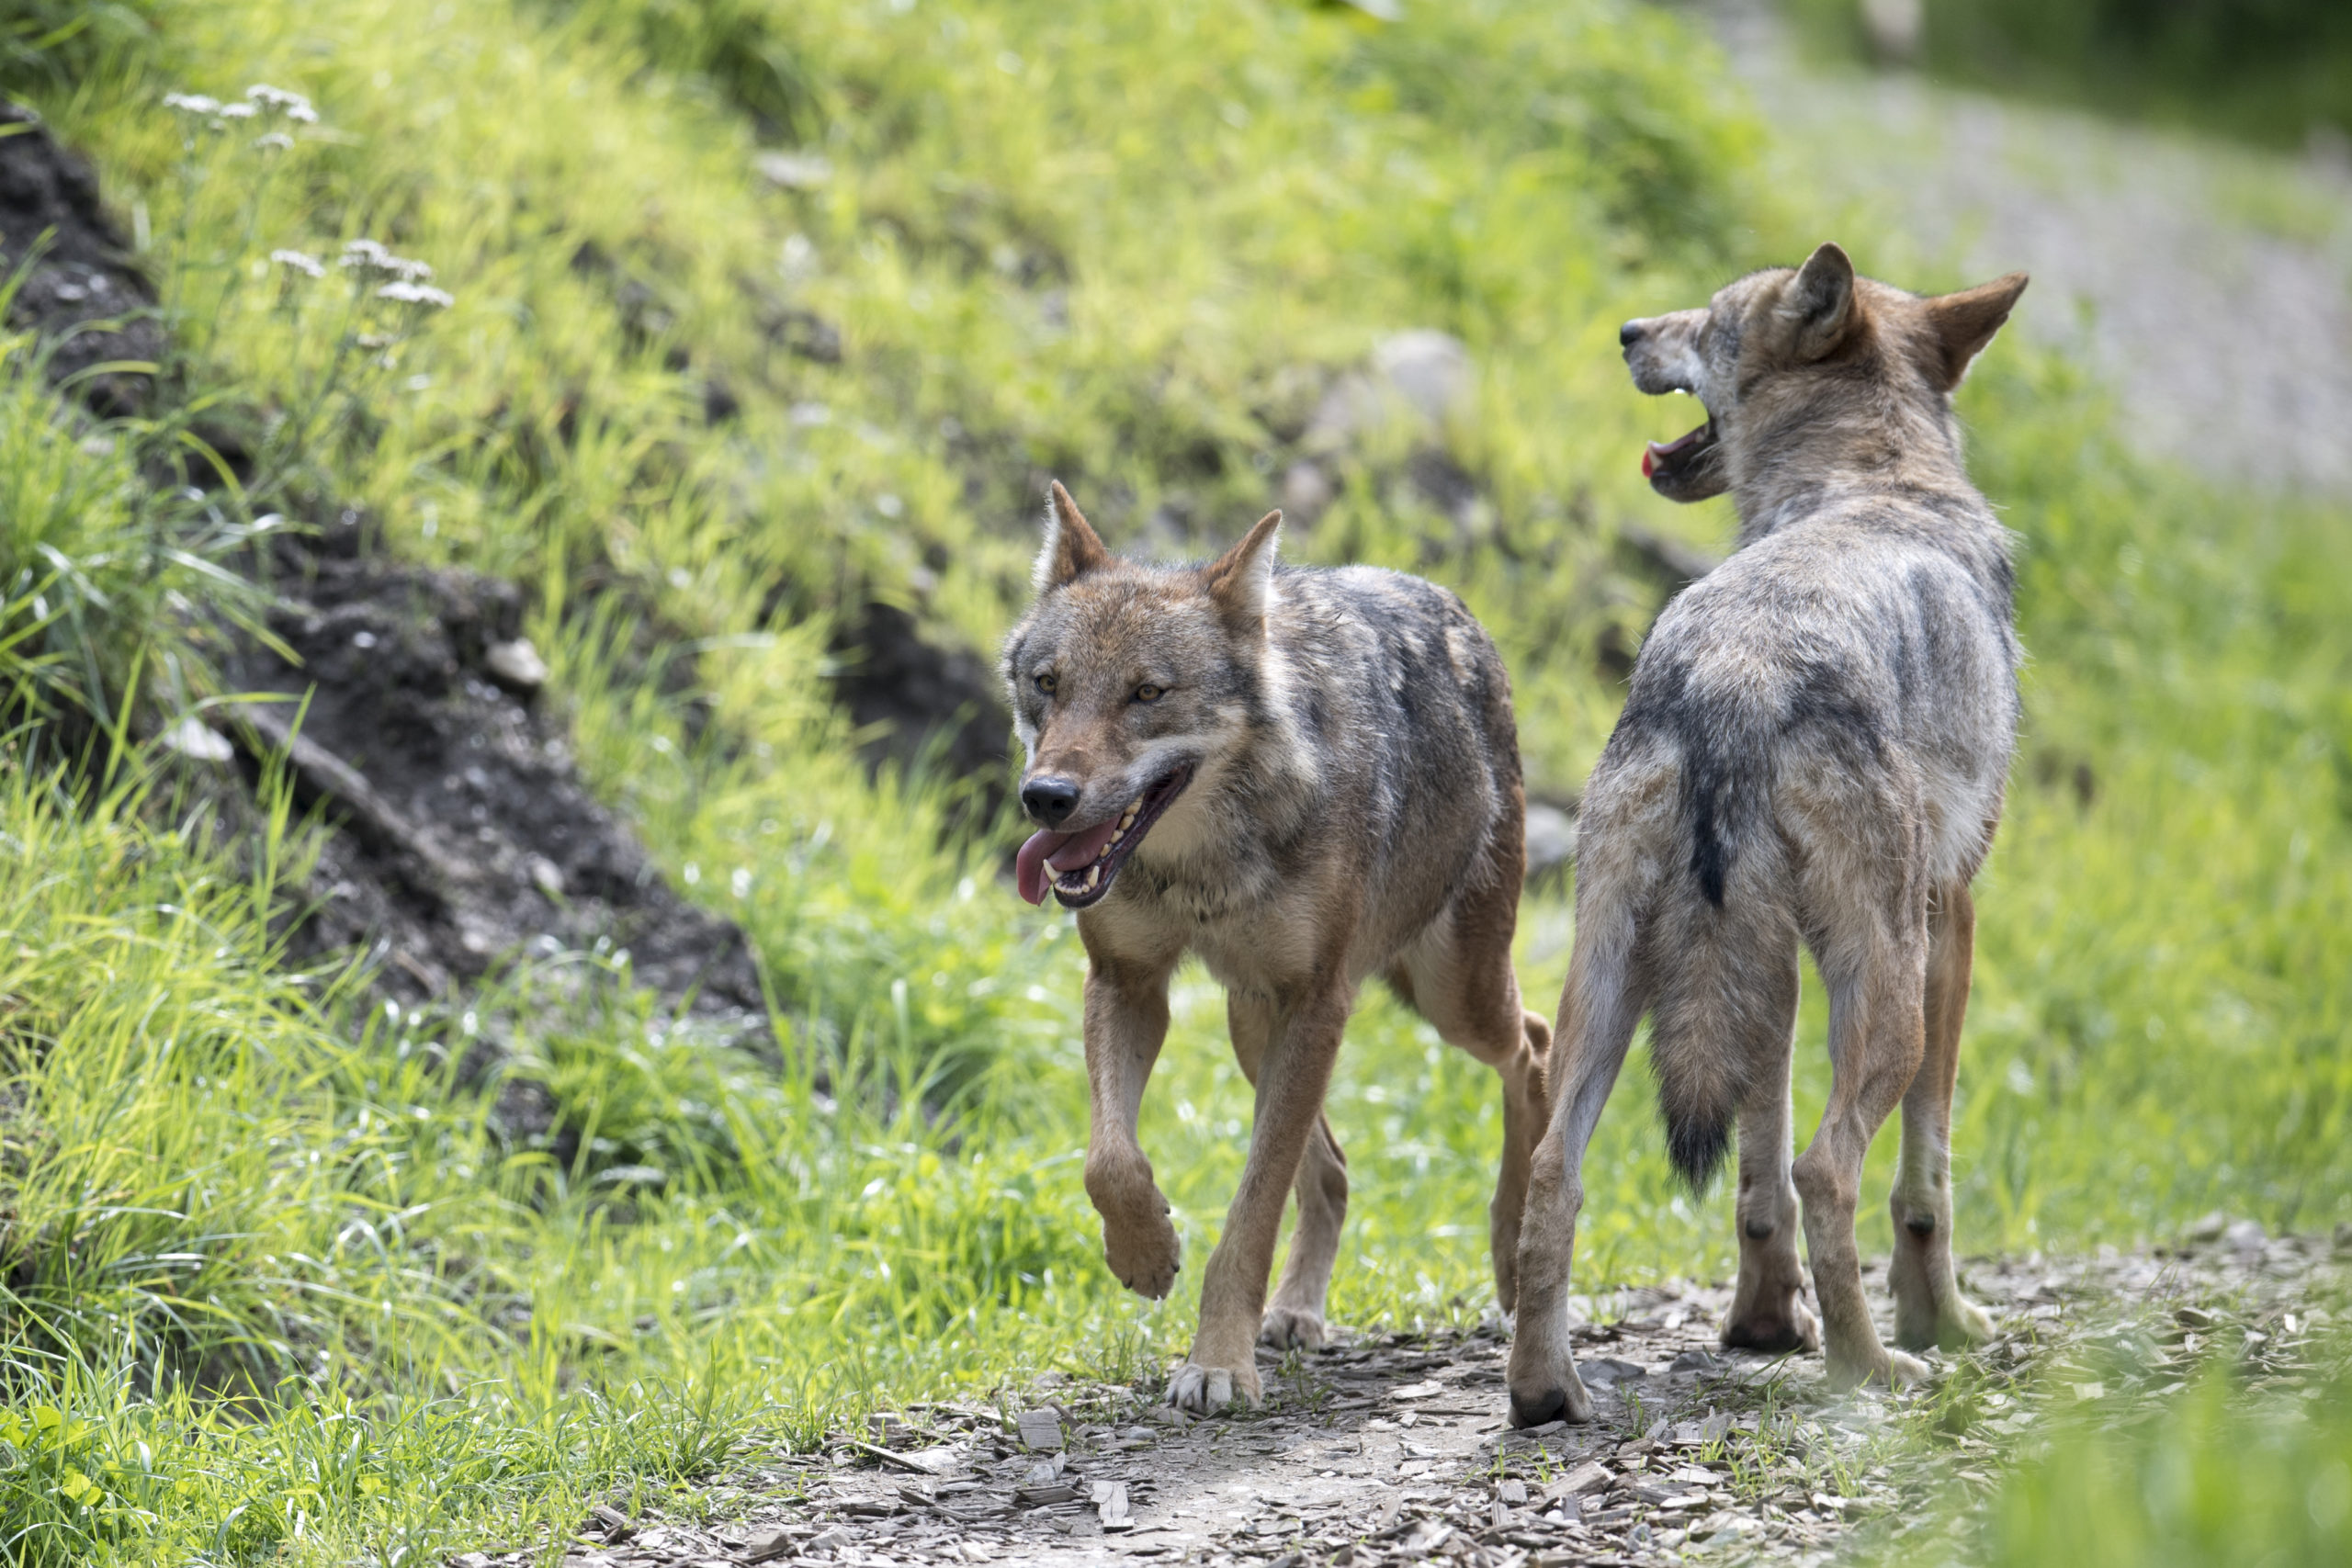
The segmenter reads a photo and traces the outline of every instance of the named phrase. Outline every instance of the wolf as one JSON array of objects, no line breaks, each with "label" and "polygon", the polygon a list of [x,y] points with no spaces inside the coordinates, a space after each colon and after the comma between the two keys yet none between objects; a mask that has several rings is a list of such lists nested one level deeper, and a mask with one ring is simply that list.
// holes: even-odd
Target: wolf
[{"label": "wolf", "polygon": [[[1593,1414],[1569,1350],[1567,1292],[1587,1145],[1644,1013],[1672,1163],[1694,1188],[1704,1187],[1737,1134],[1738,1280],[1723,1342],[1763,1349],[1824,1348],[1832,1384],[1912,1381],[1926,1368],[1904,1350],[1981,1341],[1990,1323],[1956,1284],[1951,1244],[1950,1113],[1973,949],[1972,883],[1999,823],[2018,711],[2010,536],[1966,476],[1950,394],[2006,320],[2028,280],[2022,273],[1933,299],[1857,276],[1844,250],[1825,243],[1800,266],[1757,272],[1724,287],[1706,307],[1624,323],[1620,337],[1637,389],[1696,394],[1706,422],[1643,457],[1653,488],[1680,502],[1730,491],[1740,520],[1735,553],[1670,603],[1638,655],[1626,706],[1581,799],[1575,937],[1549,1075],[1551,1121],[1534,1154],[1518,1267],[1520,1297],[1508,1378],[1510,1420],[1522,1427]],[[1898,1102],[1903,1110],[1899,1170],[1892,1191],[1896,1351],[1883,1346],[1864,1302],[1853,1227],[1866,1148]],[[1817,1134],[1792,1165],[1790,1085],[1802,942],[1827,986],[1833,1085]],[[1806,1307],[1796,1241],[1800,1202],[1819,1317]]]},{"label": "wolf", "polygon": [[[1505,1093],[1505,1149],[1489,1213],[1491,1255],[1501,1301],[1511,1302],[1528,1160],[1544,1117],[1543,1075],[1549,1025],[1522,1007],[1510,953],[1524,867],[1523,793],[1509,681],[1493,644],[1456,596],[1422,580],[1363,567],[1305,570],[1277,565],[1278,511],[1205,567],[1163,567],[1114,559],[1058,483],[1053,486],[1035,575],[1035,602],[1007,638],[1001,665],[1026,758],[1018,800],[1037,830],[1015,857],[1022,896],[1074,909],[1087,959],[1083,1037],[1092,1107],[1084,1177],[1114,1274],[1143,1297],[1164,1298],[1179,1272],[1180,1241],[1136,1134],[1138,1110],[1168,1027],[1170,976],[1190,953],[1226,987],[1231,1046],[1255,1091],[1255,1119],[1243,1174],[1203,1279],[1197,1339],[1166,1388],[1170,1404],[1200,1412],[1262,1396],[1255,1345],[1318,1347],[1348,1193],[1345,1158],[1321,1108],[1358,986],[1379,975],[1447,1040],[1498,1071]],[[1299,1223],[1271,1303],[1265,1294],[1286,1192],[1295,1188]]]}]

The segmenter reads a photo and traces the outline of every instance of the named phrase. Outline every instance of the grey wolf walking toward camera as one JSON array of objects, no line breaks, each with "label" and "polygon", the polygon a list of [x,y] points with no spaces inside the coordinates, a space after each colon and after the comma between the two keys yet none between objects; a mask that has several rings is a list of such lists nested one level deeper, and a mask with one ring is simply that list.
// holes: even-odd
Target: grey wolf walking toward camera
[{"label": "grey wolf walking toward camera", "polygon": [[[1737,1131],[1740,1273],[1724,1342],[1764,1349],[1825,1347],[1833,1384],[1915,1379],[1924,1365],[1882,1345],[1865,1303],[1853,1228],[1866,1148],[1898,1102],[1903,1113],[1892,1276],[1898,1343],[1911,1348],[1981,1340],[1990,1323],[1957,1289],[1951,1247],[1950,1112],[1973,945],[1972,883],[2000,817],[2018,712],[2009,537],[1966,477],[1949,396],[2026,287],[2023,274],[1935,299],[1856,276],[1843,251],[1825,244],[1801,268],[1758,272],[1726,286],[1707,307],[1625,323],[1622,342],[1637,389],[1696,393],[1707,423],[1644,458],[1655,489],[1679,502],[1731,491],[1741,517],[1738,549],[1668,606],[1637,659],[1628,705],[1582,799],[1574,947],[1550,1070],[1552,1121],[1535,1154],[1519,1262],[1520,1303],[1509,1380],[1513,1423],[1589,1419],[1593,1405],[1573,1366],[1566,1310],[1585,1149],[1645,1012],[1673,1163],[1694,1186],[1704,1185]],[[1832,1089],[1818,1134],[1792,1167],[1790,1079],[1800,942],[1812,950],[1829,992]],[[1795,1235],[1799,1199],[1821,1321],[1804,1304]]]},{"label": "grey wolf walking toward camera", "polygon": [[[1168,981],[1182,957],[1193,953],[1227,989],[1231,1043],[1257,1095],[1250,1151],[1221,1237],[1204,1269],[1197,1339],[1167,1397],[1194,1410],[1261,1396],[1254,1345],[1317,1347],[1347,1199],[1346,1163],[1321,1108],[1359,983],[1381,975],[1449,1041],[1497,1069],[1504,1081],[1506,1145],[1489,1219],[1499,1298],[1510,1303],[1529,1158],[1544,1121],[1543,1070],[1549,1027],[1522,1006],[1509,955],[1523,872],[1523,795],[1508,679],[1490,640],[1454,595],[1421,581],[1374,569],[1299,570],[1275,566],[1278,513],[1205,568],[1164,568],[1115,560],[1057,484],[1035,573],[1036,602],[1008,639],[1002,666],[1028,761],[1019,798],[1039,830],[1021,850],[1016,871],[1023,897],[1073,908],[1089,960],[1083,1030],[1092,1105],[1086,1177],[1113,1272],[1140,1295],[1163,1298],[1179,1271],[1179,1241],[1136,1134],[1138,1110],[1169,1023]],[[1265,1294],[1285,1195],[1295,1188],[1299,1221],[1272,1302]]]}]

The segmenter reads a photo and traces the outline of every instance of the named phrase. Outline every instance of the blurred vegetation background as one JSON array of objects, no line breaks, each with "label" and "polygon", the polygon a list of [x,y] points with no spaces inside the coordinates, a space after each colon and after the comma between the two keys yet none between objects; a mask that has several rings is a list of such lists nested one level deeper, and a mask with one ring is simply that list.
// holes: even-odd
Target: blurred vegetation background
[{"label": "blurred vegetation background", "polygon": [[2352,131],[2352,11],[2329,0],[1793,0],[1789,10],[1815,45],[1840,55],[1909,62],[1970,85],[2075,103],[2101,111],[2206,130],[2286,148],[2320,145],[2343,161]]},{"label": "blurred vegetation background", "polygon": [[[1111,10],[1022,0],[145,0],[29,3],[8,8],[0,85],[95,160],[172,334],[155,406],[107,415],[54,391],[29,339],[0,363],[0,637],[19,722],[0,798],[0,1259],[1,1515],[19,1562],[390,1559],[576,1518],[584,1497],[701,1475],[747,1437],[802,1443],[867,1407],[1062,1368],[1145,1377],[1190,1337],[1192,1287],[1147,1306],[1108,1279],[1080,1183],[1080,955],[1067,918],[1023,908],[996,874],[1011,825],[958,815],[970,784],[865,764],[831,692],[834,633],[877,603],[985,655],[1022,603],[1044,478],[1060,476],[1118,548],[1198,555],[1280,503],[1294,559],[1394,564],[1462,591],[1510,659],[1535,791],[1568,802],[1614,718],[1626,657],[1690,555],[1725,546],[1728,513],[1668,509],[1639,479],[1640,445],[1690,421],[1624,386],[1614,328],[1821,239],[1806,193],[1760,177],[1769,140],[1690,19],[1623,0],[1416,7],[1388,25],[1351,8],[1223,0]],[[2213,1207],[2306,1231],[2352,1221],[2352,535],[2342,499],[2222,491],[2119,444],[2103,391],[2064,360],[2005,338],[1962,394],[1976,479],[2018,530],[2029,720],[2007,822],[1986,880],[1954,1168],[1964,1250],[2143,1245]],[[260,839],[225,841],[156,738],[208,696],[208,652],[251,606],[232,565],[266,516],[316,528],[354,512],[378,550],[516,579],[583,770],[680,886],[744,927],[775,1003],[773,1049],[671,1019],[609,953],[516,962],[482,993],[403,1008],[337,964],[288,964],[279,933],[319,830],[265,779]],[[1482,1216],[1500,1122],[1490,1077],[1378,994],[1354,1024],[1330,1110],[1357,1179],[1334,1309],[1343,1321],[1476,1321],[1487,1296]],[[1675,1189],[1636,1075],[1596,1145],[1580,1262],[1586,1289],[1730,1267],[1728,1202]],[[1194,1260],[1205,1256],[1238,1167],[1249,1109],[1213,986],[1188,975],[1143,1131]],[[447,308],[357,324],[333,258],[363,237],[430,263]],[[1546,998],[1566,968],[1568,891],[1549,885],[1525,908],[1521,973]],[[234,102],[256,81],[307,94],[316,124],[167,108],[170,92]],[[1415,333],[1453,341],[1427,405],[1380,389]],[[2055,71],[2109,51],[2088,23],[2018,39]],[[1802,1122],[1826,1089],[1816,987],[1799,1048]],[[554,1110],[547,1132],[518,1136],[498,1108],[523,1087]],[[230,440],[257,463],[235,486],[205,476],[204,448]],[[2237,1463],[2227,1408],[2182,1463]],[[2051,1540],[2030,1489],[2015,1506],[2022,1561]],[[2344,1453],[2340,1423],[2297,1452],[2307,1483]],[[2134,91],[2168,93],[2165,50],[2151,41]]]}]

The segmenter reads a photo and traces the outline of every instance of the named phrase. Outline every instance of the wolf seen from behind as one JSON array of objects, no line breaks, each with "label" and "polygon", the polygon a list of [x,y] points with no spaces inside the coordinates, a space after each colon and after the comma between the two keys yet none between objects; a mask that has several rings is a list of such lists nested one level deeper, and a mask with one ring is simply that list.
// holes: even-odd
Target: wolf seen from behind
[{"label": "wolf seen from behind", "polygon": [[[1179,1272],[1179,1240],[1136,1134],[1139,1106],[1169,1024],[1168,984],[1181,959],[1195,953],[1227,990],[1231,1044],[1256,1093],[1250,1148],[1220,1240],[1204,1268],[1196,1344],[1167,1385],[1170,1402],[1197,1411],[1261,1395],[1255,1345],[1318,1347],[1348,1193],[1345,1160],[1321,1109],[1358,985],[1380,975],[1448,1040],[1497,1069],[1504,1082],[1506,1145],[1489,1219],[1499,1297],[1510,1303],[1529,1156],[1543,1125],[1546,1022],[1523,1009],[1509,956],[1524,868],[1522,784],[1507,675],[1489,638],[1454,595],[1420,580],[1368,568],[1304,570],[1276,566],[1277,513],[1206,567],[1159,567],[1114,559],[1057,483],[1035,570],[1036,602],[1007,639],[1002,666],[1026,760],[1019,800],[1037,829],[1016,859],[1023,897],[1074,908],[1089,963],[1083,1022],[1092,1113],[1085,1177],[1113,1272],[1142,1296],[1165,1297]],[[1283,1206],[1294,1188],[1300,1217],[1271,1303],[1266,1290]]]},{"label": "wolf seen from behind", "polygon": [[[1951,1250],[1950,1113],[1974,931],[1970,888],[1999,820],[2018,716],[2009,536],[1966,477],[1950,395],[2026,287],[2023,274],[1934,299],[1858,277],[1841,249],[1825,244],[1799,268],[1758,272],[1724,287],[1707,307],[1625,323],[1623,353],[1640,391],[1695,393],[1709,417],[1697,431],[1648,450],[1643,468],[1660,494],[1687,502],[1729,491],[1740,516],[1737,549],[1668,604],[1639,653],[1627,705],[1581,800],[1574,949],[1549,1069],[1551,1121],[1534,1156],[1520,1255],[1518,1313],[1509,1375],[1510,1418],[1521,1427],[1593,1415],[1570,1352],[1567,1294],[1586,1148],[1641,1017],[1652,1017],[1652,1055],[1673,1164],[1694,1187],[1705,1184],[1736,1133],[1740,1269],[1724,1342],[1766,1349],[1823,1347],[1833,1384],[1915,1379],[1923,1363],[1882,1345],[1863,1297],[1854,1224],[1866,1148],[1896,1105],[1903,1111],[1891,1280],[1902,1347],[1956,1346],[1985,1337],[1989,1320],[1959,1292]],[[1832,1087],[1819,1131],[1792,1166],[1790,1088],[1801,943],[1812,952],[1828,991]],[[1802,1300],[1798,1201],[1821,1321]]]}]

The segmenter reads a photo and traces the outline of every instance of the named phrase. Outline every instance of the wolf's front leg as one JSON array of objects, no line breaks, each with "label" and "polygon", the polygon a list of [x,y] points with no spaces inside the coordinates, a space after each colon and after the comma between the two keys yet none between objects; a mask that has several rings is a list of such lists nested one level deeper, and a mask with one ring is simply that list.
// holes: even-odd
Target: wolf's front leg
[{"label": "wolf's front leg", "polygon": [[1263,1397],[1253,1353],[1263,1318],[1268,1280],[1283,1211],[1307,1142],[1318,1120],[1349,1010],[1350,996],[1344,985],[1331,985],[1286,1009],[1256,1074],[1256,1115],[1250,1154],[1221,1237],[1205,1269],[1197,1338],[1188,1360],[1170,1377],[1166,1397],[1179,1407],[1207,1412],[1238,1396],[1254,1405]]},{"label": "wolf's front leg", "polygon": [[1092,1110],[1084,1179],[1091,1199],[1103,1221],[1106,1262],[1126,1287],[1154,1301],[1167,1295],[1179,1270],[1180,1245],[1163,1197],[1136,1135],[1141,1100],[1168,1029],[1167,984],[1174,963],[1138,963],[1094,953],[1085,989],[1085,1043]]}]

